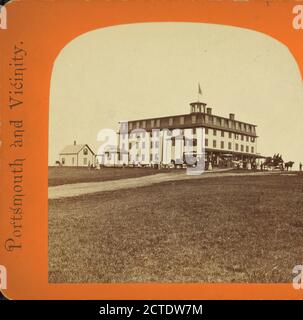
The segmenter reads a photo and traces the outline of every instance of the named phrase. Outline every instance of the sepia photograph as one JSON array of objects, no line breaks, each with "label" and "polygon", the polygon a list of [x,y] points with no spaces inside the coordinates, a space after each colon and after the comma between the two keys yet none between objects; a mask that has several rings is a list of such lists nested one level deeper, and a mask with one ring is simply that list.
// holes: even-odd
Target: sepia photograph
[{"label": "sepia photograph", "polygon": [[302,110],[303,98],[301,75],[294,56],[283,43],[263,33],[232,26],[198,23],[165,22],[127,24],[92,30],[73,39],[62,49],[53,66],[50,88],[48,166],[48,277],[50,283],[289,283],[293,280],[292,268],[302,263],[303,221],[303,176],[302,172],[303,154]]}]

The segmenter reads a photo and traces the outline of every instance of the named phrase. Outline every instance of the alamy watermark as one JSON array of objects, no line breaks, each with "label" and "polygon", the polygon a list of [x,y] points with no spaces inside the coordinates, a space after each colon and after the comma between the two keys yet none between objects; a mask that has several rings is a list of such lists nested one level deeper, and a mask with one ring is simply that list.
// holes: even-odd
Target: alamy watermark
[{"label": "alamy watermark", "polygon": [[[114,129],[103,129],[98,132],[96,140],[102,142],[98,149],[97,156],[98,162],[101,163],[105,160],[119,154],[119,160],[113,160],[123,164],[143,165],[146,163],[162,166],[177,165],[186,165],[186,173],[189,175],[197,175],[202,174],[205,170],[205,146],[204,142],[205,132],[204,128],[197,129],[195,134],[191,133],[187,130],[183,129],[176,129],[172,130],[166,129],[154,129],[147,131],[142,128],[137,128],[129,131],[127,121],[124,121],[118,134]],[[172,152],[172,143],[174,147]]]},{"label": "alamy watermark", "polygon": [[303,289],[303,265],[296,265],[293,269],[293,274],[296,276],[293,279],[293,285],[294,289]]}]

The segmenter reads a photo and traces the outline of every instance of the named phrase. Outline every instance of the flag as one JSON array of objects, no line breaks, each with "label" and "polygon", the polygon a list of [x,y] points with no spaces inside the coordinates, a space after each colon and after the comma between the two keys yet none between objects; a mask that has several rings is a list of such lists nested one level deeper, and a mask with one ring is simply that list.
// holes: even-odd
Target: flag
[{"label": "flag", "polygon": [[198,87],[198,94],[202,95],[202,92],[201,87],[199,82]]}]

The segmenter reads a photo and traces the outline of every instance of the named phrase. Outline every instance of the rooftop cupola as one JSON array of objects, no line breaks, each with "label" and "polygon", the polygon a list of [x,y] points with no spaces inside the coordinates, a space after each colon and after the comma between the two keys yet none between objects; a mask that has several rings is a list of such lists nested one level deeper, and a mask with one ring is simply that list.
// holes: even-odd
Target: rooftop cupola
[{"label": "rooftop cupola", "polygon": [[205,113],[206,111],[206,105],[208,104],[201,102],[197,101],[199,102],[194,102],[190,103],[190,113]]}]

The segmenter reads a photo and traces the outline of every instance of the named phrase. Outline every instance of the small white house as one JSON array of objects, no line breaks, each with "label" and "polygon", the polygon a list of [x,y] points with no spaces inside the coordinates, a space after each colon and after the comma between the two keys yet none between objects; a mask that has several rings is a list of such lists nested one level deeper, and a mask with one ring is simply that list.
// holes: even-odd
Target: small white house
[{"label": "small white house", "polygon": [[66,146],[59,154],[59,157],[60,165],[64,166],[68,166],[83,167],[88,166],[95,165],[95,154],[90,147],[86,144],[76,144],[75,140],[74,143],[75,144]]}]

